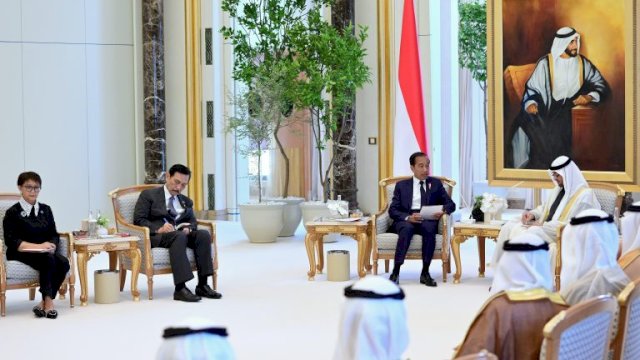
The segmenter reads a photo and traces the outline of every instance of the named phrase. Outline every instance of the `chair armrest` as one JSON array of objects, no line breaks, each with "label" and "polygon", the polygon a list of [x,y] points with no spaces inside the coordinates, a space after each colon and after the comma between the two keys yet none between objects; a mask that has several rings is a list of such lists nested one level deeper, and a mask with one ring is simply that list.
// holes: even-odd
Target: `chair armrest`
[{"label": "chair armrest", "polygon": [[5,263],[4,244],[4,239],[0,237],[0,281],[2,284],[6,284],[6,274]]},{"label": "chair armrest", "polygon": [[215,221],[205,220],[201,220],[197,219],[198,230],[206,230],[210,233],[211,237],[212,246],[214,253],[213,268],[215,272],[218,268],[218,257],[217,240],[216,225]]},{"label": "chair armrest", "polygon": [[450,215],[445,213],[442,216],[439,221],[439,226],[442,224],[442,260],[448,259],[450,251],[450,242],[452,231],[452,219]]},{"label": "chair armrest", "polygon": [[[149,228],[132,224],[125,222],[120,221],[116,221],[118,232],[124,232],[128,233],[133,236],[137,236],[139,238],[138,242],[138,246],[142,254],[143,259],[147,260],[146,254],[151,254],[150,232]],[[148,265],[151,266],[152,262]],[[148,259],[151,260],[150,256]]]},{"label": "chair armrest", "polygon": [[59,246],[58,247],[57,251],[68,259],[70,267],[69,282],[70,286],[75,284],[75,266],[73,253],[74,251],[74,243],[75,239],[72,233],[68,232],[60,232],[58,233],[60,240],[60,245],[64,242],[66,250]]}]

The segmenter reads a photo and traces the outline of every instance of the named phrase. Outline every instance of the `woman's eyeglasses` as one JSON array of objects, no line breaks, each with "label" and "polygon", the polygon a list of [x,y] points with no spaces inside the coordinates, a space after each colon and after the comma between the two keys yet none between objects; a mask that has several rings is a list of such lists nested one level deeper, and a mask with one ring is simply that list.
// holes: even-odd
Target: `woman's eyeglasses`
[{"label": "woman's eyeglasses", "polygon": [[23,186],[24,189],[28,192],[39,192],[41,189],[41,187],[35,186]]}]

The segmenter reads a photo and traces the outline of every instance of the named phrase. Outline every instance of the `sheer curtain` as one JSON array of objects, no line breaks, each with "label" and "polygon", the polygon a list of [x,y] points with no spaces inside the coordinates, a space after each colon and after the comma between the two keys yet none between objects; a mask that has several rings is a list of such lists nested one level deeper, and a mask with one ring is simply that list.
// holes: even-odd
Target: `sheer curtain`
[{"label": "sheer curtain", "polygon": [[473,79],[469,70],[462,68],[459,71],[459,78],[460,100],[459,104],[460,122],[459,134],[460,152],[460,183],[461,202],[460,207],[469,207],[473,205],[473,183],[486,181],[486,134],[483,114],[484,110],[484,95],[478,83]]}]

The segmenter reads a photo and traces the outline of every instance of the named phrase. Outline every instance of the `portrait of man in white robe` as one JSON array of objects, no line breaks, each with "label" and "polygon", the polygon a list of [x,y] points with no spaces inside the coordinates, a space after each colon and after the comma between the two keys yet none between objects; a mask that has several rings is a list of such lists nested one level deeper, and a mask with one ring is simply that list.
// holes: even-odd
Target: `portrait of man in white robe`
[{"label": "portrait of man in white robe", "polygon": [[587,58],[580,54],[580,35],[573,27],[562,27],[556,32],[550,52],[539,59],[530,77],[526,83],[519,115],[515,121],[510,142],[507,146],[511,146],[513,168],[544,169],[555,158],[560,155],[567,155],[573,157],[573,148],[572,109],[576,106],[597,105],[605,101],[610,92],[609,85],[597,67]]}]

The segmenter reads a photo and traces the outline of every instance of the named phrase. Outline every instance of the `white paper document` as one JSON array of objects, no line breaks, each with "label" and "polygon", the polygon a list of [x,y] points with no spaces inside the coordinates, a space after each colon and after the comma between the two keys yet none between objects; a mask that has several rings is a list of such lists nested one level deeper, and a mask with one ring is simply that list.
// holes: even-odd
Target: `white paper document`
[{"label": "white paper document", "polygon": [[423,206],[420,211],[420,214],[424,220],[437,220],[437,218],[433,215],[444,210],[442,205],[433,205],[431,206]]},{"label": "white paper document", "polygon": [[19,251],[26,252],[43,253],[50,251],[46,249],[32,248],[24,248],[21,250]]}]

